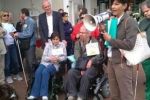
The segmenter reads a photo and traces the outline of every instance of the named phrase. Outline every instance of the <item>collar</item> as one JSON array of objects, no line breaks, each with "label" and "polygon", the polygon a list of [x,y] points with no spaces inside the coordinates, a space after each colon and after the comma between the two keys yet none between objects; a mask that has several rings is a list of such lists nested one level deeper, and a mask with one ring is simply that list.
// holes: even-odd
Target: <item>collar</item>
[{"label": "collar", "polygon": [[122,18],[124,14],[124,12],[118,19],[118,23],[119,25],[120,21]]}]

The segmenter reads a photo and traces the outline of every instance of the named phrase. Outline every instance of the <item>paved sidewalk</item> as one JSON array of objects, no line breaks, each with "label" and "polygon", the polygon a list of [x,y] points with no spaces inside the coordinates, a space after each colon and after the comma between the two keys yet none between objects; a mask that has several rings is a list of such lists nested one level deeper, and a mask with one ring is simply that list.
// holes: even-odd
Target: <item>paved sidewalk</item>
[{"label": "paved sidewalk", "polygon": [[[135,100],[144,100],[144,92],[145,86],[144,85],[145,79],[143,71],[141,67],[140,66],[138,81],[137,95],[137,99]],[[16,90],[19,96],[19,100],[25,100],[26,90],[26,85],[24,81],[16,81],[12,84],[11,84]],[[60,94],[59,96],[59,100],[64,100],[64,96],[65,98],[64,94]],[[106,99],[104,100],[111,100],[108,98]],[[135,75],[136,73],[136,68],[135,70]]]}]

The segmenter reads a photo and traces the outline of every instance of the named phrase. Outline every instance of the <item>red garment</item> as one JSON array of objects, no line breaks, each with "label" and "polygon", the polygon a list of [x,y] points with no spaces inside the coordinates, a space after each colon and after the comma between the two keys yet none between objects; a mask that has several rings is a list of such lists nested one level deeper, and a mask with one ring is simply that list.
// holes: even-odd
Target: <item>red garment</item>
[{"label": "red garment", "polygon": [[[76,41],[76,35],[80,32],[80,28],[83,24],[83,21],[79,21],[73,28],[73,32],[71,34],[71,39],[74,41]],[[93,31],[91,32],[91,36],[97,39],[100,33],[98,27]]]}]

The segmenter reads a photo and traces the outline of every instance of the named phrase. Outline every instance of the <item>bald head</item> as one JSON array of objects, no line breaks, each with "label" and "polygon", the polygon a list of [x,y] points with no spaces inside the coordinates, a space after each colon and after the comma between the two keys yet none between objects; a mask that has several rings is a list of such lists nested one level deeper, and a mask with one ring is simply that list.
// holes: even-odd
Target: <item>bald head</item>
[{"label": "bald head", "polygon": [[86,29],[84,25],[83,24],[80,28],[79,36],[81,40],[85,41],[89,39],[90,35],[90,32]]}]

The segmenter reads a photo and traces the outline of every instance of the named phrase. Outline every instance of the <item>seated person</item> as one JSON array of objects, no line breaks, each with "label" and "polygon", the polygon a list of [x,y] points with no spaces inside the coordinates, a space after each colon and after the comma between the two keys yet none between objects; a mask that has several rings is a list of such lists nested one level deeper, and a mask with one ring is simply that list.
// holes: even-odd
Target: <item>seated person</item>
[{"label": "seated person", "polygon": [[48,100],[48,92],[49,78],[50,80],[59,69],[60,65],[59,63],[62,61],[66,60],[67,55],[66,52],[66,48],[65,44],[62,43],[64,42],[60,42],[60,37],[58,33],[53,33],[51,36],[51,41],[48,42],[45,47],[42,58],[41,62],[38,68],[35,73],[35,78],[31,91],[30,96],[26,99],[30,100],[34,99],[40,96],[42,96],[42,100]]},{"label": "seated person", "polygon": [[[101,67],[101,63],[98,67],[93,66],[94,62],[95,61],[96,61],[100,58],[100,54],[92,56],[87,56],[87,55],[86,45],[92,43],[90,44],[94,43],[98,43],[98,42],[95,38],[91,37],[91,33],[86,30],[84,25],[82,25],[80,29],[80,34],[79,32],[80,38],[80,39],[75,42],[74,53],[74,54],[76,61],[82,56],[86,55],[86,57],[89,57],[89,59],[86,64],[86,69],[84,70],[80,70],[78,67],[77,62],[76,63],[76,64],[75,68],[73,68],[68,71],[68,75],[67,75],[64,88],[67,94],[68,98],[68,100],[75,100],[76,97],[78,97],[77,100],[87,100],[87,96],[90,84],[90,81],[96,77],[98,75],[99,67]],[[97,47],[99,51],[100,49],[99,45],[98,44]],[[79,85],[79,90],[77,87],[78,83]]]},{"label": "seated person", "polygon": [[0,100],[19,100],[18,97],[18,95],[17,95],[15,90],[10,86],[6,84],[2,84],[4,85],[0,85]]}]

